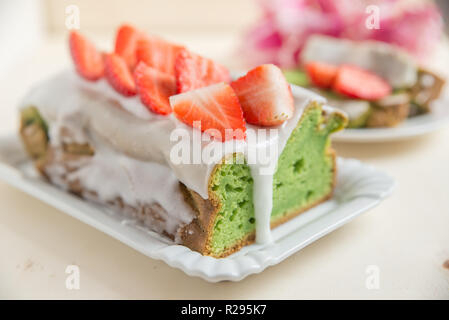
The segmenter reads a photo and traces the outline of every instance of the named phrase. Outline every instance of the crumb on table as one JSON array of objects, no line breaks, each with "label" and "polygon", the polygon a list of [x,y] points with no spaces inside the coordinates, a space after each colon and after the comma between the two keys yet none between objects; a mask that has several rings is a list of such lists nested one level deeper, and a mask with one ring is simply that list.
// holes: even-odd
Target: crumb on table
[{"label": "crumb on table", "polygon": [[447,260],[443,263],[443,267],[447,269],[449,269],[449,259]]}]

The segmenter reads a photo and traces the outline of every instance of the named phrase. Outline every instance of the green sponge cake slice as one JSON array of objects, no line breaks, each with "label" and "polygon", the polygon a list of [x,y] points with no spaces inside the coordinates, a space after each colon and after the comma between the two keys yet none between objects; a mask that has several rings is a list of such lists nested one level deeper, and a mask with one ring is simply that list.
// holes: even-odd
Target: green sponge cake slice
[{"label": "green sponge cake slice", "polygon": [[[290,137],[278,161],[278,165],[273,180],[273,207],[271,215],[271,226],[274,227],[288,220],[309,208],[314,206],[331,197],[334,185],[336,171],[335,154],[330,145],[329,134],[341,129],[346,125],[347,119],[341,113],[324,111],[322,106],[316,102],[312,102],[308,106]],[[209,191],[210,197],[207,201],[193,191],[183,188],[190,203],[197,213],[197,218],[189,225],[185,227],[182,235],[183,243],[191,248],[204,254],[216,257],[224,257],[255,241],[255,219],[253,199],[253,181],[249,166],[245,164],[227,163],[216,166],[209,182]],[[235,153],[234,160],[238,160]]]}]

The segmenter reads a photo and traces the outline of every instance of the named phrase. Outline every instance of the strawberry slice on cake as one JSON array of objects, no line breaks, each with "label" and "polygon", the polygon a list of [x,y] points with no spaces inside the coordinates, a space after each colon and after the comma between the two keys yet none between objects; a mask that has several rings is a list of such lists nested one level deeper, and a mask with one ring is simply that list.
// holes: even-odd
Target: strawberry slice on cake
[{"label": "strawberry slice on cake", "polygon": [[125,96],[132,96],[136,94],[136,86],[132,75],[125,60],[120,56],[114,53],[106,55],[104,60],[105,66],[105,74],[106,78],[112,87],[118,92]]},{"label": "strawberry slice on cake", "polygon": [[200,122],[201,127],[201,131],[209,133],[215,140],[224,141],[235,139],[240,140],[245,138],[246,127],[239,101],[236,95],[230,85],[223,83],[220,83],[176,95],[170,97],[170,103],[173,109],[175,116],[181,121],[193,127],[198,127],[196,122]]},{"label": "strawberry slice on cake", "polygon": [[229,83],[231,79],[227,68],[210,59],[205,58],[189,51],[186,49],[182,49],[178,55],[175,64],[175,71],[177,83],[177,92],[181,93],[211,85],[216,83],[223,82]]},{"label": "strawberry slice on cake", "polygon": [[86,79],[91,81],[95,81],[103,77],[104,72],[104,68],[103,59],[102,55],[91,42],[77,31],[71,31],[69,38],[69,43],[71,55],[78,73],[79,74]]},{"label": "strawberry slice on cake", "polygon": [[144,62],[140,62],[137,66],[134,72],[134,76],[136,83],[138,92],[140,96],[142,103],[151,111],[158,114],[167,115],[171,113],[172,109],[169,102],[169,97],[176,94],[176,82],[174,76],[160,71],[154,68],[147,66]]},{"label": "strawberry slice on cake", "polygon": [[339,67],[333,86],[334,91],[343,95],[354,98],[368,100],[377,100],[385,97],[391,94],[392,90],[391,86],[383,79],[377,75],[369,71],[356,66],[348,65],[343,65]]},{"label": "strawberry slice on cake", "polygon": [[120,27],[117,32],[115,43],[115,48],[114,52],[123,58],[126,62],[129,68],[133,70],[137,63],[136,51],[138,42],[139,40],[143,39],[144,35],[139,31],[131,25],[125,24]]},{"label": "strawberry slice on cake", "polygon": [[232,82],[231,85],[238,97],[246,120],[249,123],[262,126],[273,126],[281,124],[292,116],[294,111],[294,102],[290,86],[279,68],[271,64],[264,64],[250,71],[244,76]]},{"label": "strawberry slice on cake", "polygon": [[154,68],[162,72],[175,76],[175,62],[178,54],[182,51],[183,47],[179,45],[173,44],[155,36],[150,36],[146,35],[144,39],[139,40],[137,44],[136,55],[138,62],[143,61],[150,67]]},{"label": "strawberry slice on cake", "polygon": [[312,83],[316,86],[320,88],[330,88],[332,85],[337,75],[338,67],[328,63],[312,61],[305,65],[305,68],[310,79]]}]

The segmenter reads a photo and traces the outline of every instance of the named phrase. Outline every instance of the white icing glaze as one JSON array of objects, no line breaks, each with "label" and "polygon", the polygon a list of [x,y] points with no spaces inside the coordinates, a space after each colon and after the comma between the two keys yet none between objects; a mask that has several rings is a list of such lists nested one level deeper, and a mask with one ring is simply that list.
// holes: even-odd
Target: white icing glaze
[{"label": "white icing glaze", "polygon": [[191,222],[195,215],[184,200],[183,196],[179,189],[179,181],[168,167],[154,162],[144,162],[124,155],[115,151],[98,138],[92,139],[95,155],[78,170],[68,175],[68,179],[74,181],[79,179],[88,190],[95,190],[100,199],[115,199],[119,197],[128,205],[135,207],[141,205],[157,203],[165,210],[157,211],[164,221],[162,230],[170,234],[176,235],[179,227]]},{"label": "white icing glaze", "polygon": [[[259,127],[247,125],[248,137],[246,141],[211,142],[209,136],[178,121],[173,115],[162,116],[151,113],[142,105],[137,97],[127,98],[114,91],[104,79],[92,83],[81,79],[71,70],[56,75],[32,90],[21,103],[22,107],[33,106],[37,107],[50,126],[50,138],[53,144],[71,141],[61,141],[61,128],[70,128],[71,136],[65,138],[77,143],[88,142],[94,145],[96,153],[92,160],[71,178],[80,180],[82,184],[97,191],[100,197],[106,200],[118,195],[131,204],[154,202],[160,203],[174,223],[166,227],[170,231],[192,220],[193,214],[188,209],[180,193],[174,188],[178,180],[207,200],[209,178],[216,164],[228,155],[234,153],[242,153],[249,164],[254,182],[253,202],[255,207],[256,223],[256,239],[259,244],[271,242],[270,221],[272,206],[272,192],[273,176],[278,158],[302,115],[304,109],[313,100],[325,103],[324,99],[316,94],[300,87],[292,86],[292,90],[295,100],[295,111],[292,117],[281,125],[273,128],[278,130],[265,136],[258,131]],[[176,141],[170,141],[170,137],[176,136],[176,128],[191,133],[188,142],[193,152],[194,164],[180,163],[173,161],[170,155]],[[214,157],[207,161],[198,160],[198,147],[215,151]],[[266,155],[274,151],[263,161],[254,161],[254,151],[259,155]],[[255,134],[251,136],[252,129]]]}]

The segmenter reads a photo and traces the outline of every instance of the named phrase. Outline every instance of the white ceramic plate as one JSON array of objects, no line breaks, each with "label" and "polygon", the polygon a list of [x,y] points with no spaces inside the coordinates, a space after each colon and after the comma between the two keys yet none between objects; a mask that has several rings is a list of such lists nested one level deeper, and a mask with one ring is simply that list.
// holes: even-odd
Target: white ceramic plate
[{"label": "white ceramic plate", "polygon": [[449,124],[449,98],[443,98],[434,102],[432,113],[418,116],[408,119],[403,123],[397,127],[393,128],[374,128],[352,129],[346,129],[333,135],[332,138],[334,141],[345,142],[377,142],[401,140],[412,138],[436,131],[444,127]]},{"label": "white ceramic plate", "polygon": [[102,207],[83,200],[59,189],[40,178],[27,158],[17,138],[13,136],[0,139],[0,179],[21,190],[49,204],[71,216],[115,238],[149,257],[162,260],[171,266],[181,269],[188,275],[200,277],[211,282],[227,280],[238,281],[251,274],[258,273],[268,267],[276,264],[313,242],[348,222],[355,217],[380,203],[384,198],[391,194],[395,183],[390,176],[374,168],[352,159],[338,159],[338,179],[334,195],[332,199],[304,213],[273,230],[274,243],[267,246],[251,245],[226,258],[220,259],[203,256],[183,246],[173,244],[170,240],[144,228],[134,221],[125,218]]}]

